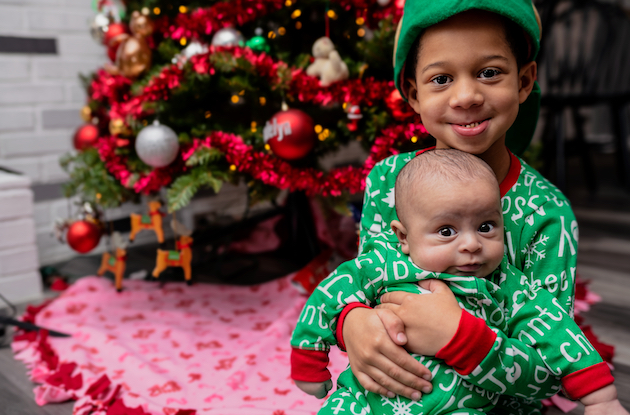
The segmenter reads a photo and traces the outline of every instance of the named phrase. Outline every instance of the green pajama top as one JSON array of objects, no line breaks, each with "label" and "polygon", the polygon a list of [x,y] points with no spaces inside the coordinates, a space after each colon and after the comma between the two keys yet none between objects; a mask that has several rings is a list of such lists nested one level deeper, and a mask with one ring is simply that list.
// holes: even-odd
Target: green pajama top
[{"label": "green pajama top", "polygon": [[[461,321],[469,331],[469,336],[490,339],[482,349],[489,355],[494,354],[510,336],[520,339],[520,344],[511,343],[505,354],[494,359],[485,358],[478,366],[466,368],[458,363],[470,353],[475,354],[475,345],[464,347],[459,356],[449,356],[444,359],[413,355],[426,366],[433,368],[433,385],[452,385],[449,389],[427,395],[423,399],[423,413],[443,413],[446,404],[487,410],[497,403],[500,394],[506,393],[528,399],[544,399],[560,391],[560,379],[570,374],[569,392],[598,376],[603,379],[598,384],[610,382],[610,371],[576,324],[556,299],[549,292],[527,282],[529,278],[508,263],[505,256],[500,267],[486,279],[428,272],[417,267],[408,256],[400,252],[398,243],[389,242],[394,233],[390,230],[370,238],[366,243],[366,251],[355,259],[344,263],[319,284],[305,305],[292,337],[292,377],[297,380],[310,381],[322,381],[330,376],[323,356],[336,341],[335,333],[338,317],[345,305],[360,302],[372,307],[383,293],[392,290],[400,290],[422,293],[416,281],[432,278],[443,279],[456,296],[460,306],[474,317],[464,313]],[[455,373],[449,366],[453,367],[466,382],[455,381]],[[527,349],[533,350],[542,359],[534,361]],[[460,344],[453,347],[456,355],[459,351]],[[378,402],[386,398],[378,397]],[[376,404],[372,397],[372,407]],[[469,385],[478,385],[481,389]]]},{"label": "green pajama top", "polygon": [[[505,234],[505,250],[509,262],[529,277],[528,284],[540,287],[552,294],[569,314],[573,315],[577,258],[578,227],[575,217],[568,201],[562,192],[536,171],[519,158],[511,153],[511,164],[508,174],[501,184],[501,189]],[[394,185],[398,173],[415,155],[415,151],[391,156],[376,164],[366,179],[366,186],[361,220],[359,253],[363,252],[368,240],[382,231],[388,229],[392,220],[398,219],[394,207]],[[486,357],[488,361],[495,361],[505,355],[512,342],[518,344],[518,339],[506,339],[497,350]],[[543,364],[539,354],[530,349],[526,349],[530,360]],[[506,398],[505,406],[513,404]],[[533,403],[535,407],[540,407],[540,403]]]}]

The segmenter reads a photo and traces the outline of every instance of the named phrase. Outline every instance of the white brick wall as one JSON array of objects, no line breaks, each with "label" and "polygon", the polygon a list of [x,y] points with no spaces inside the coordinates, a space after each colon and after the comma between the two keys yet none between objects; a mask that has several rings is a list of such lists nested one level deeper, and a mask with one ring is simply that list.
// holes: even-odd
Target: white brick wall
[{"label": "white brick wall", "polygon": [[35,223],[33,217],[33,194],[30,188],[30,181],[24,176],[12,174],[0,171],[0,292],[6,298],[13,302],[33,300],[39,298],[42,293],[41,279],[38,272],[38,258],[35,240]]},{"label": "white brick wall", "polygon": [[85,94],[78,77],[79,73],[87,74],[102,66],[107,59],[105,49],[91,38],[89,31],[89,21],[94,15],[90,1],[49,0],[2,0],[0,4],[0,35],[56,39],[58,54],[54,55],[40,54],[0,53],[0,165],[26,173],[34,184],[62,182],[67,178],[58,167],[58,156],[72,149],[72,135],[77,127],[83,123],[78,113],[85,102]]},{"label": "white brick wall", "polygon": [[[47,183],[63,183],[68,178],[59,165],[59,157],[72,149],[72,136],[77,127],[83,123],[78,113],[87,100],[79,79],[79,73],[88,74],[102,66],[107,60],[105,48],[95,42],[89,34],[89,21],[94,15],[90,1],[76,0],[0,0],[0,35],[57,39],[57,54],[0,53],[0,166],[24,173],[35,185]],[[36,236],[32,249],[0,254],[0,276],[8,269],[17,275],[21,271],[16,268],[16,258],[27,259],[32,263],[49,263],[70,258],[77,254],[67,246],[59,243],[54,237],[53,226],[56,218],[67,218],[67,201],[63,199],[40,201],[32,207],[32,219],[18,221],[10,225],[1,226],[0,233],[9,232],[17,238],[27,235]],[[32,273],[23,273],[22,277],[32,282],[34,278]],[[20,285],[13,275],[10,285],[15,289]],[[15,198],[27,196],[12,194]],[[0,199],[0,207],[5,202]]]}]

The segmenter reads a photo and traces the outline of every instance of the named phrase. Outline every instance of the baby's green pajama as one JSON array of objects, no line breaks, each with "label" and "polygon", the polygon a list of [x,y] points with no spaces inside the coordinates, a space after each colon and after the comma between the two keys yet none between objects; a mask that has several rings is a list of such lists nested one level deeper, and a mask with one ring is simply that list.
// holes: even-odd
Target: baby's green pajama
[{"label": "baby's green pajama", "polygon": [[[501,267],[486,279],[438,274],[424,271],[415,266],[408,256],[400,253],[397,244],[390,243],[388,239],[394,232],[388,231],[370,239],[366,252],[356,259],[342,264],[318,286],[307,302],[301,315],[291,341],[295,353],[307,360],[309,355],[321,363],[320,355],[336,343],[335,330],[338,316],[346,304],[356,302],[372,305],[384,293],[391,290],[400,290],[421,293],[416,281],[432,278],[444,279],[455,294],[461,307],[467,311],[459,323],[489,331],[485,322],[493,329],[487,349],[502,341],[502,332],[521,339],[523,344],[533,346],[543,359],[545,364],[531,368],[521,364],[515,359],[503,361],[503,368],[511,375],[504,379],[494,377],[492,368],[474,367],[464,377],[446,361],[432,357],[414,356],[432,371],[434,391],[416,402],[398,396],[392,399],[364,391],[349,368],[339,377],[337,390],[328,399],[319,414],[338,414],[344,410],[348,413],[432,414],[472,414],[488,412],[508,388],[516,394],[541,399],[555,394],[559,389],[559,378],[604,363],[571,318],[546,290],[520,283],[527,278],[504,259]],[[298,380],[321,379],[321,371],[327,371],[323,365],[312,362],[301,367],[292,367],[293,378]],[[522,359],[527,356],[523,349],[527,347],[513,345],[507,354]],[[533,370],[536,374],[534,383],[522,376],[524,370]],[[467,380],[476,377],[482,388],[475,386]],[[593,371],[580,376],[592,376]]]},{"label": "baby's green pajama", "polygon": [[[510,152],[511,164],[507,177],[501,182],[501,189],[505,234],[505,250],[509,262],[529,277],[526,283],[533,287],[541,287],[557,299],[568,314],[573,315],[578,234],[577,223],[568,200],[557,188],[536,171]],[[369,239],[388,229],[392,220],[397,218],[394,206],[394,187],[397,173],[415,156],[415,151],[388,157],[377,164],[367,177],[361,221],[359,254],[365,252],[364,248]],[[495,376],[503,379],[507,374],[499,363],[511,360],[509,352],[515,343],[528,355],[529,368],[543,365],[542,358],[531,348],[525,349],[517,339],[505,338],[484,360],[483,367],[496,367]],[[513,398],[515,392],[508,387],[501,399],[491,413],[519,415],[540,414],[541,403],[530,396]],[[535,382],[535,372],[524,371],[523,375]],[[479,377],[472,377],[469,381],[474,384],[486,374],[482,373]],[[505,365],[506,370],[511,370],[512,365]]]}]

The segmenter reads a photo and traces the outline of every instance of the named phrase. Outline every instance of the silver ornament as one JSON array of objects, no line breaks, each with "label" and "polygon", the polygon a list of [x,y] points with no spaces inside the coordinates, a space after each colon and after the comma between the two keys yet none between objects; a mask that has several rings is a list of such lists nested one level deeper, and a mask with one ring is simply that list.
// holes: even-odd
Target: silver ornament
[{"label": "silver ornament", "polygon": [[156,119],[153,124],[144,128],[138,133],[135,144],[135,149],[140,159],[148,165],[157,168],[166,166],[173,162],[177,156],[179,151],[179,147],[178,138],[175,132],[167,126],[161,124]]},{"label": "silver ornament", "polygon": [[200,54],[202,54],[208,52],[208,46],[197,41],[193,41],[185,48],[180,52],[188,59],[193,56]]},{"label": "silver ornament", "polygon": [[107,31],[109,24],[113,22],[113,20],[110,15],[101,12],[96,14],[94,18],[90,23],[90,33],[92,37],[97,43],[102,44],[105,34]]},{"label": "silver ornament", "polygon": [[377,2],[380,6],[384,7],[388,5],[391,1],[392,0],[377,0]]},{"label": "silver ornament", "polygon": [[209,50],[208,46],[197,41],[193,41],[185,48],[179,53],[174,56],[171,61],[173,64],[177,64],[181,67],[193,56],[205,53]]},{"label": "silver ornament", "polygon": [[243,35],[237,30],[233,28],[222,28],[215,33],[213,37],[211,42],[212,46],[222,47],[237,46],[243,46],[245,41]]}]

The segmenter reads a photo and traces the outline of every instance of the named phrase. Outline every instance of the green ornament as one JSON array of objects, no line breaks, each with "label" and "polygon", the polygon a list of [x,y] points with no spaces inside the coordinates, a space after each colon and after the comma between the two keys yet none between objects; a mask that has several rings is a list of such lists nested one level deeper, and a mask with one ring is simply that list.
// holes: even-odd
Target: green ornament
[{"label": "green ornament", "polygon": [[270,53],[270,47],[265,37],[262,36],[262,28],[257,28],[255,32],[256,35],[250,39],[246,41],[246,46],[256,52],[261,52]]}]

